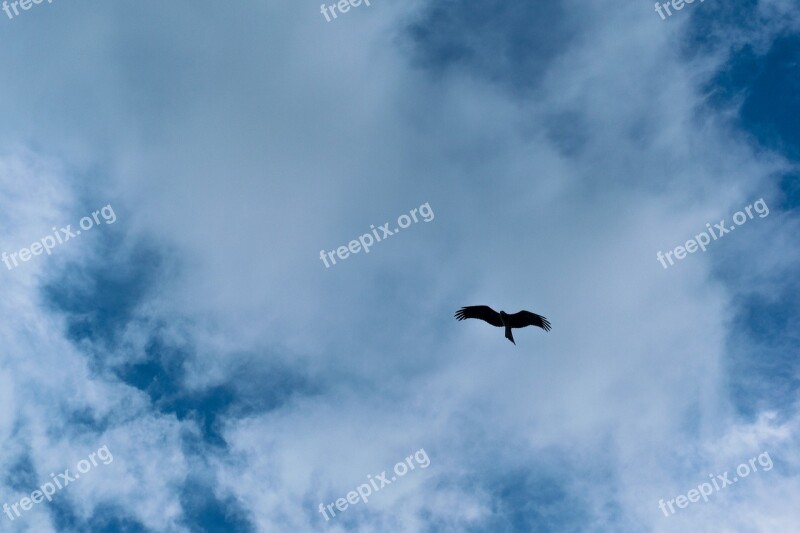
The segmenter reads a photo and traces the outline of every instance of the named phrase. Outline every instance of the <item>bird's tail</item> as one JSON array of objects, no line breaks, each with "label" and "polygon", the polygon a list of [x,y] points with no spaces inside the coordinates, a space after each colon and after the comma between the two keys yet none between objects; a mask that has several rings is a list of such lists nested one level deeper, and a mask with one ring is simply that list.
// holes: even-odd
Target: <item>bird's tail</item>
[{"label": "bird's tail", "polygon": [[506,338],[512,342],[515,346],[515,342],[513,338],[511,327],[508,327],[508,325],[505,329],[505,338]]}]

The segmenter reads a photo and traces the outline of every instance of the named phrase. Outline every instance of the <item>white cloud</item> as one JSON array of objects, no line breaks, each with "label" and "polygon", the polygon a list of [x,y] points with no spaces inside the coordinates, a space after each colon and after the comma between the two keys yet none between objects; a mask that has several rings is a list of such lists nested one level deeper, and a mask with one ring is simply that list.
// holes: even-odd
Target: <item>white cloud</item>
[{"label": "white cloud", "polygon": [[[143,79],[130,81],[133,59],[116,57],[86,67],[91,73],[113,65],[123,71],[95,89],[113,110],[132,100],[147,112],[106,138],[111,156],[63,147],[92,145],[97,125],[81,127],[77,141],[54,140],[69,165],[89,159],[110,172],[93,184],[118,196],[128,214],[123,239],[151,238],[177,265],[104,361],[141,359],[150,324],[165,321],[174,344],[189,344],[186,388],[231,383],[287,367],[313,385],[269,410],[222,422],[228,451],[203,450],[220,495],[234,494],[261,530],[320,528],[319,503],[343,494],[419,447],[428,450],[432,465],[332,521],[330,528],[378,528],[394,522],[411,531],[431,520],[455,530],[489,516],[493,476],[516,469],[534,477],[543,460],[564,461],[562,485],[604,523],[669,531],[683,527],[787,526],[797,515],[787,504],[799,487],[777,467],[768,474],[778,489],[757,478],[665,521],[656,504],[704,480],[697,472],[743,460],[772,443],[796,464],[796,452],[788,443],[796,423],[742,425],[728,399],[725,361],[735,288],[714,277],[712,264],[744,248],[761,291],[773,293],[775,273],[792,269],[793,222],[770,215],[664,271],[655,254],[686,241],[706,226],[773,191],[769,179],[786,164],[776,156],[755,155],[721,118],[706,110],[701,85],[724,58],[716,52],[688,63],[677,46],[689,17],[667,24],[643,6],[589,6],[567,1],[565,10],[583,32],[549,63],[541,83],[522,99],[466,70],[433,76],[410,62],[400,28],[421,7],[378,5],[328,26],[310,6],[242,7],[219,14],[223,22],[264,15],[269,32],[240,30],[226,40],[201,31],[180,9],[164,7],[164,30],[147,26],[159,47]],[[94,448],[83,435],[54,439],[47,430],[64,425],[52,415],[84,407],[113,418],[113,428],[95,444],[108,443],[116,461],[69,494],[84,517],[101,499],[114,502],[150,526],[180,529],[177,487],[201,460],[183,456],[180,433],[199,429],[152,410],[145,395],[89,371],[87,358],[61,334],[64,325],[37,301],[41,281],[68,257],[85,262],[96,253],[89,239],[2,277],[5,300],[0,337],[10,353],[0,389],[19,414],[0,419],[4,442],[17,429],[15,454],[30,448],[36,465],[71,464]],[[29,155],[1,161],[4,219],[18,225],[3,242],[21,248],[55,220],[73,220],[78,206],[65,184],[75,181],[56,165]],[[327,271],[317,255],[428,201],[437,217]],[[483,303],[512,312],[524,307],[549,317],[554,331],[522,330],[514,347],[486,324],[449,318],[459,306]],[[190,37],[173,48],[164,47],[167,30]],[[593,484],[580,479],[585,468],[605,482]],[[65,86],[60,105],[79,97]],[[115,20],[99,7],[99,20]]]}]

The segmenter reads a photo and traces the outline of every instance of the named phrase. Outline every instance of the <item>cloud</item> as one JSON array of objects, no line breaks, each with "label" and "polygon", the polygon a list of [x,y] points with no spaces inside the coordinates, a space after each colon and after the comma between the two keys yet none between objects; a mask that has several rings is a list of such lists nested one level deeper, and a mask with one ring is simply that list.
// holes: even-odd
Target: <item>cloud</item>
[{"label": "cloud", "polygon": [[[206,527],[232,530],[580,530],[589,524],[620,531],[787,526],[797,515],[785,502],[796,492],[796,383],[791,358],[795,294],[797,212],[784,178],[793,168],[791,153],[746,130],[753,121],[735,121],[750,89],[767,100],[772,84],[721,74],[732,59],[724,43],[756,43],[750,60],[760,65],[789,8],[775,1],[757,4],[767,28],[738,27],[727,8],[702,3],[665,22],[644,6],[589,6],[563,0],[539,7],[457,2],[378,4],[326,24],[313,5],[226,6],[202,0],[196,6],[60,5],[12,22],[13,53],[0,61],[14,76],[0,93],[16,103],[1,131],[6,139],[24,139],[0,158],[4,250],[16,250],[98,206],[113,204],[118,221],[3,275],[1,398],[12,408],[0,421],[5,447],[3,501],[16,501],[43,479],[107,443],[116,460],[25,517],[24,527],[186,531]],[[658,509],[659,498],[670,498],[766,450],[775,458],[775,468],[666,520]],[[330,249],[428,201],[437,217],[329,270],[318,259],[320,249]],[[772,212],[665,271],[655,257],[763,196]],[[326,523],[317,510],[422,447],[432,463]],[[477,304],[542,313],[553,323],[553,331],[521,330],[514,348],[492,327],[452,320],[455,308]],[[777,128],[783,142],[794,142],[793,132]]]}]

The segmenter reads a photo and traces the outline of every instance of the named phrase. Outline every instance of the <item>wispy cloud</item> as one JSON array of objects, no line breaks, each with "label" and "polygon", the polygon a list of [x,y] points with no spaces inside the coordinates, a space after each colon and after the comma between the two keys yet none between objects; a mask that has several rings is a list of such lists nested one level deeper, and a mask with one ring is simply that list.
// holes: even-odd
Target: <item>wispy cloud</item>
[{"label": "wispy cloud", "polygon": [[[618,531],[678,531],[746,527],[785,530],[797,522],[797,362],[797,245],[796,132],[769,97],[788,107],[793,100],[778,89],[793,71],[797,9],[783,2],[762,0],[751,7],[708,1],[663,22],[648,4],[611,7],[566,1],[531,4],[455,1],[383,4],[326,25],[315,5],[280,3],[227,7],[201,0],[195,6],[57,3],[8,23],[0,97],[9,104],[0,132],[7,148],[0,155],[0,250],[18,250],[102,205],[112,205],[120,222],[86,234],[47,257],[1,275],[0,377],[3,501],[17,501],[52,473],[105,442],[114,454],[114,467],[95,471],[47,506],[36,506],[13,524],[31,530],[275,531],[378,530],[562,531],[598,527]],[[308,253],[366,231],[365,223],[406,211],[423,199],[436,209],[436,224],[382,243],[380,251],[328,272]],[[478,300],[506,309],[545,308],[555,330],[516,348],[489,330],[457,328],[452,310]],[[762,197],[771,212],[666,274],[653,261],[653,250],[684,241],[715,216],[734,212]],[[317,507],[423,446],[436,465],[326,523]],[[656,503],[766,450],[776,465],[766,480],[756,476],[666,519]]]}]

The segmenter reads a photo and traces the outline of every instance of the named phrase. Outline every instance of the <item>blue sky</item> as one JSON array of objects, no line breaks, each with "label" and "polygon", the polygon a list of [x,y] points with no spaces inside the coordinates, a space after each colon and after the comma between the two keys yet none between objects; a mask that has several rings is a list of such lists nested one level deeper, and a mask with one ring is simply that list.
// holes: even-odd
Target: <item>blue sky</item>
[{"label": "blue sky", "polygon": [[[798,347],[800,164],[800,8],[784,0],[694,3],[662,21],[650,3],[412,1],[398,4],[375,0],[326,23],[316,2],[101,2],[53,0],[8,19],[1,11],[0,252],[12,253],[109,204],[117,217],[10,271],[0,264],[0,440],[0,497],[10,505],[105,444],[115,458],[12,521],[0,513],[3,531],[195,532],[328,531],[791,531],[800,521],[800,436]],[[771,212],[665,270],[655,257],[763,197]],[[436,216],[327,269],[318,256],[427,202]],[[775,465],[666,518],[657,505],[766,451]],[[486,324],[452,319],[458,307],[477,304],[544,314],[554,326],[548,334],[532,327],[515,332],[516,347]],[[422,448],[431,462],[327,521],[317,510]]]}]

